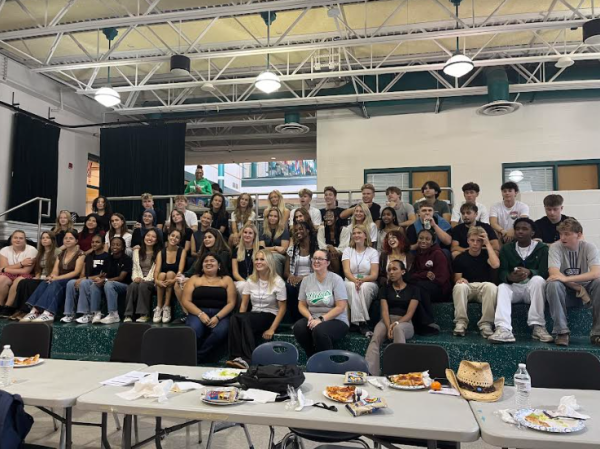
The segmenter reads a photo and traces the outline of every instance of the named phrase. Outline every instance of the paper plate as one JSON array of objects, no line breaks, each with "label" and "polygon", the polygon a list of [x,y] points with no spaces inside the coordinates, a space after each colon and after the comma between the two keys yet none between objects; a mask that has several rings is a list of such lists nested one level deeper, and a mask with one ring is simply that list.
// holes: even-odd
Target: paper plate
[{"label": "paper plate", "polygon": [[516,412],[514,416],[515,419],[519,424],[532,429],[545,432],[558,433],[571,433],[581,431],[586,427],[584,421],[571,418],[552,418],[544,414],[544,410],[536,409],[521,409]]},{"label": "paper plate", "polygon": [[[334,399],[328,395],[326,390],[323,390],[322,394],[327,398],[335,402],[351,403],[355,402],[351,398],[345,402]],[[357,388],[358,391],[359,389],[359,400],[366,399],[368,396],[368,391],[362,388]]]},{"label": "paper plate", "polygon": [[240,373],[245,370],[229,368],[225,368],[223,369],[219,369],[213,370],[206,372],[201,377],[206,380],[217,381],[224,381],[233,379],[237,377]]},{"label": "paper plate", "polygon": [[[201,396],[201,401],[207,404],[211,405],[224,406],[238,404],[242,402],[238,400],[231,402],[230,401],[214,400],[207,399],[205,395]],[[234,387],[226,387],[222,388],[208,388],[204,394],[208,391],[233,391],[237,392],[236,399],[239,398],[239,390]]]},{"label": "paper plate", "polygon": [[[15,362],[14,367],[15,368],[24,368],[36,366],[43,363],[44,361],[45,360],[40,358],[34,363],[23,365],[17,365]],[[25,357],[15,357],[15,361],[18,360],[26,360],[29,358]]]}]

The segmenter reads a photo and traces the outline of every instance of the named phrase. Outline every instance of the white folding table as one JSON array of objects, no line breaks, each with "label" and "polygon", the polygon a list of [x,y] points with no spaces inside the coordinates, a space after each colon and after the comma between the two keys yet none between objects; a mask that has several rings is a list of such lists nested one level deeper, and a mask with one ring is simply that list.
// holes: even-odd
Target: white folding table
[{"label": "white folding table", "polygon": [[[4,390],[12,394],[19,394],[26,405],[34,406],[49,414],[65,425],[65,445],[67,449],[72,446],[72,409],[75,405],[78,397],[101,387],[100,382],[131,371],[144,369],[147,365],[141,364],[105,362],[78,361],[47,359],[42,363],[35,366],[13,368],[12,385]],[[64,417],[50,411],[51,408],[64,409],[65,413]],[[103,424],[103,443],[106,443],[105,426]],[[90,423],[75,423],[79,425],[85,425]],[[105,415],[102,421],[106,421]]]},{"label": "white folding table", "polygon": [[[471,442],[479,439],[479,429],[467,401],[463,398],[430,394],[426,391],[400,391],[387,388],[381,391],[367,384],[366,388],[369,394],[385,398],[390,407],[373,414],[354,418],[345,408],[343,404],[338,404],[338,413],[315,407],[306,408],[300,412],[286,410],[285,403],[262,404],[249,402],[224,407],[208,405],[201,402],[201,392],[196,390],[180,394],[172,394],[166,403],[158,403],[156,399],[140,399],[129,402],[115,395],[128,389],[119,387],[103,387],[77,398],[77,407],[86,411],[114,412],[123,414],[192,420],[218,421],[269,426],[279,426],[355,433],[359,434],[461,442]],[[306,381],[302,387],[307,398],[334,404],[321,394],[327,385],[342,385],[343,375],[305,373]],[[195,379],[201,379],[202,373],[212,368],[168,366],[161,365],[149,367],[145,370],[180,375]],[[125,445],[130,445],[130,420],[123,427]]]},{"label": "white folding table", "polygon": [[574,395],[581,408],[580,412],[592,417],[586,421],[586,429],[580,432],[565,434],[543,432],[503,422],[495,412],[498,410],[515,408],[515,387],[505,387],[502,399],[494,403],[469,402],[481,430],[482,439],[487,443],[499,447],[506,447],[522,449],[600,449],[600,391],[532,388],[530,402],[531,407],[552,410],[556,409],[561,397]]}]

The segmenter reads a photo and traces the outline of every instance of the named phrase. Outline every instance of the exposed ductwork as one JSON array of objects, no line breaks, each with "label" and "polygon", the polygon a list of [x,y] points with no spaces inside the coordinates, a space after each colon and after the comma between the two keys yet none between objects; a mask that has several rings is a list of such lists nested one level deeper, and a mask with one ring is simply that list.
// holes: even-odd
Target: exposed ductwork
[{"label": "exposed ductwork", "polygon": [[508,77],[504,68],[496,67],[487,70],[486,74],[488,94],[488,103],[482,106],[477,109],[477,114],[485,116],[499,116],[509,114],[515,112],[521,107],[521,103],[510,101]]},{"label": "exposed ductwork", "polygon": [[300,123],[300,114],[297,112],[286,112],[284,116],[284,124],[281,124],[275,127],[275,129],[279,134],[294,135],[305,134],[309,132],[309,127]]}]

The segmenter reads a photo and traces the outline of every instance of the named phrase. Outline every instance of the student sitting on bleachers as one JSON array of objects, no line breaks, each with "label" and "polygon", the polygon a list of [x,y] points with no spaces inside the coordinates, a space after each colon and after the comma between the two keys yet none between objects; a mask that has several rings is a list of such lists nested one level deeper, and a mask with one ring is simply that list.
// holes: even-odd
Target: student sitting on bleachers
[{"label": "student sitting on bleachers", "polygon": [[339,250],[343,251],[350,245],[352,232],[355,226],[359,225],[363,225],[367,232],[372,247],[377,245],[378,232],[376,224],[373,221],[368,206],[363,203],[359,203],[354,208],[354,212],[348,226],[344,227],[340,236],[340,243]]},{"label": "student sitting on bleachers", "polygon": [[[87,255],[93,251],[91,243],[92,239],[95,235],[99,235],[104,238],[106,232],[98,227],[99,216],[95,213],[91,213],[85,217],[84,225],[82,231],[78,235],[78,241],[79,249]],[[64,243],[63,245],[58,248],[64,247]]]},{"label": "student sitting on bleachers", "polygon": [[125,294],[128,286],[132,281],[133,262],[132,258],[125,253],[126,245],[124,240],[120,237],[112,237],[110,244],[110,255],[107,270],[102,282],[96,283],[91,286],[92,294],[100,296],[103,289],[106,297],[108,314],[99,322],[102,324],[109,324],[118,323],[120,320],[118,312],[118,300],[119,294]]},{"label": "student sitting on bleachers", "polygon": [[214,253],[208,253],[198,262],[196,274],[186,283],[183,295],[183,304],[188,313],[186,324],[192,328],[196,334],[198,342],[197,346],[198,362],[203,363],[211,352],[223,341],[227,339],[230,315],[236,305],[236,289],[231,278],[224,273],[220,259]]},{"label": "student sitting on bleachers", "polygon": [[141,222],[136,224],[136,226],[133,231],[131,241],[131,249],[139,249],[141,243],[145,235],[148,230],[155,229],[159,235],[160,238],[163,239],[162,230],[157,227],[157,217],[156,212],[152,209],[147,209],[142,213],[141,218]]},{"label": "student sitting on bleachers", "polygon": [[557,227],[560,224],[569,217],[562,214],[564,200],[562,196],[557,194],[546,195],[543,201],[545,212],[545,216],[535,221],[536,229],[537,229],[536,238],[549,245],[561,239]]},{"label": "student sitting on bleachers", "polygon": [[468,302],[474,301],[482,304],[482,316],[478,323],[478,327],[483,338],[487,338],[493,334],[493,329],[497,292],[497,287],[493,282],[493,270],[499,268],[500,261],[489,239],[489,235],[485,228],[474,226],[469,228],[467,238],[468,250],[457,256],[454,260],[453,265],[455,284],[452,292],[455,312],[455,327],[453,332],[455,336],[465,336],[468,325],[467,306]]},{"label": "student sitting on bleachers", "polygon": [[406,273],[406,267],[402,261],[394,259],[387,265],[387,278],[390,282],[380,288],[379,293],[381,308],[381,320],[376,326],[365,356],[368,364],[370,375],[380,376],[380,350],[382,343],[389,339],[396,343],[404,343],[415,335],[412,320],[420,301],[420,291],[417,286],[406,284],[403,277]]},{"label": "student sitting on bleachers", "polygon": [[156,268],[155,261],[163,246],[162,240],[158,236],[158,232],[151,230],[146,233],[140,249],[133,251],[132,283],[127,288],[125,315],[124,322],[133,322],[134,313],[138,315],[136,322],[140,322],[144,323],[148,321],[152,302],[152,298],[155,291],[154,274]]},{"label": "student sitting on bleachers", "polygon": [[179,195],[174,198],[175,207],[183,216],[187,226],[194,232],[198,229],[198,219],[196,213],[187,209],[189,203],[187,198],[183,195]]},{"label": "student sitting on bleachers", "polygon": [[232,212],[231,217],[229,245],[230,247],[234,247],[239,244],[241,235],[242,228],[247,224],[253,224],[256,220],[256,215],[253,209],[253,202],[251,196],[246,193],[241,193],[236,201],[236,206],[234,212]]},{"label": "student sitting on bleachers", "polygon": [[370,319],[369,309],[373,300],[377,297],[378,289],[377,282],[379,270],[379,254],[371,245],[369,236],[365,227],[361,225],[355,225],[352,230],[352,235],[350,246],[343,251],[342,262],[350,312],[350,323],[359,327],[360,333],[369,338],[371,333],[367,324]]},{"label": "student sitting on bleachers", "polygon": [[328,251],[330,255],[330,270],[337,274],[342,274],[341,263],[341,251],[339,251],[341,232],[343,228],[342,221],[337,214],[335,210],[326,210],[323,217],[323,224],[317,229],[317,240],[319,249]]},{"label": "student sitting on bleachers", "polygon": [[452,237],[452,247],[451,245],[452,257],[454,258],[463,253],[468,251],[469,247],[468,240],[468,233],[471,228],[475,227],[479,227],[485,230],[488,236],[488,240],[497,254],[499,254],[500,248],[498,238],[494,230],[489,224],[476,220],[478,212],[478,207],[472,203],[465,203],[461,206],[460,210],[462,222],[453,228],[451,233]]},{"label": "student sitting on bleachers", "polygon": [[18,230],[12,233],[9,239],[9,245],[0,250],[0,306],[4,306],[11,291],[13,296],[16,294],[16,289],[18,285],[18,280],[23,279],[28,279],[33,277],[31,273],[33,269],[38,251],[35,247],[27,244],[26,239],[26,235],[24,231]]},{"label": "student sitting on bleachers", "polygon": [[241,240],[238,246],[233,248],[232,271],[232,276],[240,299],[245,286],[246,279],[253,273],[253,257],[259,249],[258,230],[253,224],[247,224],[241,228]]},{"label": "student sitting on bleachers", "polygon": [[439,302],[448,301],[451,288],[450,270],[448,257],[444,254],[439,245],[435,244],[432,230],[422,229],[419,233],[417,239],[417,247],[415,256],[410,273],[410,281],[416,283],[422,291],[422,297],[425,296],[430,302]]},{"label": "student sitting on bleachers", "polygon": [[225,198],[221,193],[215,192],[208,202],[208,207],[212,214],[212,220],[211,227],[217,229],[222,234],[227,242],[229,235],[229,222],[230,216],[226,209],[226,202]]},{"label": "student sitting on bleachers", "polygon": [[253,274],[249,277],[242,295],[242,302],[238,313],[231,316],[229,330],[228,346],[229,352],[229,360],[226,365],[237,368],[248,369],[252,354],[256,346],[257,339],[262,338],[268,341],[272,339],[286,312],[286,294],[285,281],[276,273],[275,260],[271,252],[267,250],[260,250],[255,254]]},{"label": "student sitting on bleachers", "polygon": [[125,251],[131,253],[131,247],[132,235],[129,231],[127,226],[125,217],[119,213],[113,213],[110,219],[110,229],[105,235],[105,251],[109,252],[110,240],[114,237],[122,237],[126,243],[127,247]]},{"label": "student sitting on bleachers", "polygon": [[177,281],[176,276],[184,272],[186,261],[186,250],[182,248],[179,244],[182,238],[181,231],[174,229],[169,232],[166,246],[158,254],[156,258],[156,266],[154,282],[157,290],[157,305],[153,312],[153,323],[169,323],[171,320],[171,299],[174,287]]},{"label": "student sitting on bleachers", "polygon": [[290,243],[290,237],[286,222],[284,221],[280,210],[274,206],[265,210],[264,214],[265,220],[263,224],[263,233],[260,239],[260,246],[272,252],[276,266],[277,274],[283,275],[285,263],[285,255]]},{"label": "student sitting on bleachers", "polygon": [[64,301],[65,291],[65,287],[70,280],[79,277],[84,265],[84,254],[79,248],[77,242],[78,234],[76,230],[66,231],[63,242],[65,250],[61,252],[56,261],[52,273],[47,277],[45,282],[41,283],[27,302],[32,310],[21,321],[53,322],[58,309],[58,305]]},{"label": "student sitting on bleachers", "polygon": [[427,181],[422,185],[421,190],[423,197],[414,204],[415,211],[420,208],[420,203],[426,203],[433,207],[436,214],[448,222],[451,220],[451,214],[449,206],[447,202],[439,199],[441,193],[441,189],[438,183],[434,181]]},{"label": "student sitting on bleachers", "polygon": [[382,250],[383,242],[388,232],[393,231],[399,231],[404,234],[404,229],[399,224],[395,211],[392,207],[386,206],[381,212],[381,219],[378,231],[378,237],[377,242],[376,249],[380,251]]},{"label": "student sitting on bleachers", "polygon": [[166,219],[165,213],[161,210],[154,207],[154,202],[152,194],[148,193],[143,193],[141,196],[141,200],[142,208],[135,224],[134,229],[140,228],[142,224],[143,213],[148,210],[154,211],[156,218],[155,226],[159,229],[162,230],[164,227]]},{"label": "student sitting on bleachers", "polygon": [[188,252],[189,255],[193,257],[197,257],[201,247],[204,237],[205,232],[211,227],[213,219],[212,212],[209,210],[203,212],[199,220],[199,227],[197,231],[193,233],[191,240],[191,248]]},{"label": "student sitting on bleachers", "polygon": [[428,226],[434,239],[433,243],[446,246],[450,246],[452,241],[450,234],[451,225],[443,218],[435,213],[433,207],[426,202],[418,202],[417,204],[419,207],[417,220],[407,228],[406,233],[407,238],[411,245],[411,250],[416,250],[418,247],[418,236],[423,229],[428,230]]},{"label": "student sitting on bleachers", "polygon": [[519,191],[518,184],[512,181],[508,181],[501,185],[502,201],[494,204],[490,210],[490,224],[497,233],[500,240],[504,243],[512,242],[515,238],[514,231],[514,224],[517,218],[529,216],[529,206],[515,199]]},{"label": "student sitting on bleachers", "polygon": [[[84,268],[79,278],[70,280],[66,286],[66,297],[64,305],[64,316],[60,321],[64,323],[71,323],[75,318],[75,307],[77,304],[77,312],[82,315],[74,321],[80,324],[99,323],[102,317],[100,309],[101,303],[101,295],[91,295],[91,288],[93,284],[100,281],[107,269],[109,254],[105,251],[103,239],[99,235],[95,235],[92,240],[92,252],[85,257],[84,264]],[[78,301],[75,300],[79,297]]]},{"label": "student sitting on bleachers", "polygon": [[287,307],[293,320],[299,319],[298,304],[298,297],[302,280],[312,272],[311,258],[318,247],[314,229],[306,222],[296,222],[292,228],[293,245],[288,246],[284,271],[284,279],[286,280],[287,300]]},{"label": "student sitting on bleachers", "polygon": [[[191,241],[194,231],[188,225],[184,215],[181,211],[177,209],[173,209],[170,216],[170,219],[166,228],[165,229],[164,235],[168,236],[173,230],[177,230],[181,233],[182,237],[179,242],[179,246],[186,250],[186,253],[189,253],[191,248]],[[158,237],[160,237],[163,241],[162,235]]]},{"label": "student sitting on bleachers", "polygon": [[535,233],[535,224],[531,219],[524,217],[516,219],[513,232],[504,235],[514,235],[515,241],[504,245],[500,252],[499,282],[495,318],[495,333],[487,339],[492,343],[508,343],[515,342],[515,338],[512,332],[511,319],[512,304],[523,302],[529,304],[527,324],[533,328],[532,335],[533,339],[548,343],[553,341],[553,337],[546,331],[544,310],[545,302],[545,280],[548,276],[548,246],[544,243],[533,240]]},{"label": "student sitting on bleachers", "polygon": [[[305,188],[299,191],[298,195],[300,199],[300,204],[299,208],[302,208],[306,209],[310,215],[311,219],[315,226],[322,224],[322,219],[320,210],[312,206],[311,203],[313,196],[313,192],[310,190]],[[294,225],[293,221],[294,213],[298,208],[294,208],[291,213],[291,217],[289,221],[290,226]]]},{"label": "student sitting on bleachers", "polygon": [[56,222],[54,227],[52,230],[55,236],[58,249],[62,247],[64,235],[66,231],[73,229],[73,223],[70,212],[67,210],[61,210],[57,216]]},{"label": "student sitting on bleachers", "polygon": [[568,218],[556,227],[560,235],[560,240],[550,246],[548,264],[549,275],[546,287],[546,297],[554,325],[552,333],[556,335],[555,344],[568,347],[570,333],[567,320],[567,307],[576,307],[585,304],[591,305],[593,319],[591,333],[591,343],[600,347],[600,255],[598,249],[594,244],[583,240],[583,228],[579,222],[573,218]]},{"label": "student sitting on bleachers", "polygon": [[[268,194],[269,208],[274,207],[278,209],[281,213],[283,218],[283,222],[288,228],[288,222],[290,218],[290,210],[285,207],[285,201],[283,196],[279,190],[273,190]],[[263,216],[265,219],[266,217],[264,214]]]},{"label": "student sitting on bleachers", "polygon": [[379,261],[379,273],[378,284],[380,288],[388,283],[387,274],[387,268],[392,260],[398,260],[403,262],[406,272],[410,271],[415,256],[410,251],[410,245],[403,231],[397,230],[395,231],[389,231],[383,240]]},{"label": "student sitting on bleachers", "polygon": [[477,201],[480,191],[479,185],[473,182],[467,182],[462,187],[463,194],[465,199],[463,201],[455,203],[452,211],[451,222],[453,228],[462,222],[461,215],[461,208],[464,203],[474,203],[477,207],[477,213],[476,220],[489,225],[489,213],[485,205]]},{"label": "student sitting on bleachers", "polygon": [[106,233],[110,230],[110,221],[113,214],[111,206],[109,200],[104,196],[100,195],[92,201],[92,212],[97,215],[98,228],[102,231]]}]

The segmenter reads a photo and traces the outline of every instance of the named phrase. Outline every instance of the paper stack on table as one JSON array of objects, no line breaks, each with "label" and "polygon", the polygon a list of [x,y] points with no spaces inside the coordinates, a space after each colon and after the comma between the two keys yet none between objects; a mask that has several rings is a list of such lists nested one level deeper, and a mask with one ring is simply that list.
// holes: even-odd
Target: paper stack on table
[{"label": "paper stack on table", "polygon": [[272,392],[263,390],[255,389],[249,389],[241,392],[241,397],[244,399],[251,399],[257,403],[268,403],[275,402],[277,397],[277,393]]},{"label": "paper stack on table", "polygon": [[101,382],[100,381],[101,385],[110,386],[126,386],[131,385],[149,375],[149,373],[140,372],[136,371],[132,371],[130,372],[110,379],[105,381]]}]

